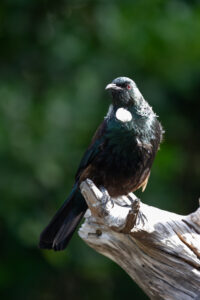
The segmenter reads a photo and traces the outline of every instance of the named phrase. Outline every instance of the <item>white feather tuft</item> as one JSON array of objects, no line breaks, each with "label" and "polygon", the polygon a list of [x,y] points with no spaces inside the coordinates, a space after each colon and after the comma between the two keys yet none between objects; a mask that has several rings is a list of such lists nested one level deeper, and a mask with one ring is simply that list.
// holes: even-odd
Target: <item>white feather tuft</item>
[{"label": "white feather tuft", "polygon": [[124,122],[122,123],[128,122],[132,120],[132,114],[127,110],[123,108],[119,108],[116,112],[116,117],[119,121]]}]

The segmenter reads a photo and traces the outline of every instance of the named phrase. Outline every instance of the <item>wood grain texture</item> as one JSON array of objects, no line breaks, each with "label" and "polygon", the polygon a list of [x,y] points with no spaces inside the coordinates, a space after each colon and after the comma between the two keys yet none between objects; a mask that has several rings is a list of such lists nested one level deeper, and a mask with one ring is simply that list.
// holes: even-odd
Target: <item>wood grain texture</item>
[{"label": "wood grain texture", "polygon": [[79,230],[80,237],[91,247],[98,252],[110,258],[123,268],[130,276],[144,291],[151,299],[183,300],[200,299],[200,208],[195,212],[187,216],[179,215],[150,206],[144,204],[137,199],[134,194],[113,199],[114,207],[110,199],[106,204],[102,204],[102,192],[94,185],[92,181],[88,179],[81,184],[81,191],[85,198],[89,208],[85,216],[85,222]]}]

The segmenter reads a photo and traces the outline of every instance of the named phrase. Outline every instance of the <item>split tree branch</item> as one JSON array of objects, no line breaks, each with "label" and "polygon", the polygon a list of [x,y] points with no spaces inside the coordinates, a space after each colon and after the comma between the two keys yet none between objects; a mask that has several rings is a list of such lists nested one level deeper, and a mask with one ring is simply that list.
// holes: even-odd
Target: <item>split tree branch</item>
[{"label": "split tree branch", "polygon": [[87,202],[89,209],[85,216],[85,222],[79,230],[79,235],[87,244],[98,252],[110,258],[123,268],[130,276],[144,291],[148,295],[150,299],[157,299],[180,300],[200,299],[200,208],[195,212],[187,216],[182,216],[144,204],[138,200],[134,194],[113,199],[108,198],[106,205],[102,193],[94,184],[91,180],[88,179],[81,184],[81,190]]}]

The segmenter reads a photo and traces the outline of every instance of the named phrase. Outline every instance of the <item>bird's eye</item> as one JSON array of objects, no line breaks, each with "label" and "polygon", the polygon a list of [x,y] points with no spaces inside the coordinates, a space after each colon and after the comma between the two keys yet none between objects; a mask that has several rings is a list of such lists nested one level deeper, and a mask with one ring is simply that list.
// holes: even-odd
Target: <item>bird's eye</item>
[{"label": "bird's eye", "polygon": [[127,87],[127,89],[131,89],[131,85],[128,84]]}]

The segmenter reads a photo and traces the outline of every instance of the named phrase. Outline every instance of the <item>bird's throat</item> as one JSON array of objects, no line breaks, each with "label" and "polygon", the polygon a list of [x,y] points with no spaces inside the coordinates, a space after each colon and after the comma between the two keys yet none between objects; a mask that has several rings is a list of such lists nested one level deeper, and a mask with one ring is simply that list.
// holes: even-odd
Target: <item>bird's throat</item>
[{"label": "bird's throat", "polygon": [[115,117],[120,121],[123,123],[130,122],[132,119],[132,114],[126,109],[122,107],[120,108],[118,108],[115,114]]}]

